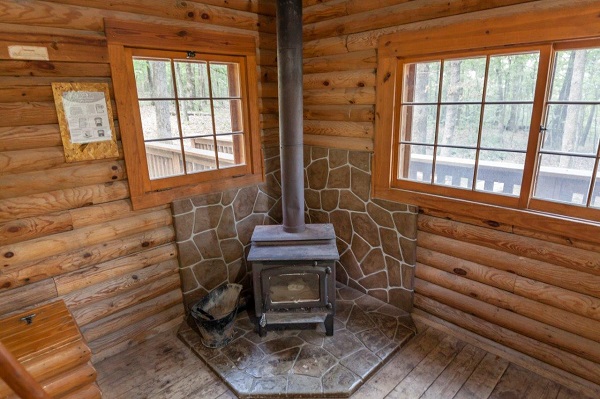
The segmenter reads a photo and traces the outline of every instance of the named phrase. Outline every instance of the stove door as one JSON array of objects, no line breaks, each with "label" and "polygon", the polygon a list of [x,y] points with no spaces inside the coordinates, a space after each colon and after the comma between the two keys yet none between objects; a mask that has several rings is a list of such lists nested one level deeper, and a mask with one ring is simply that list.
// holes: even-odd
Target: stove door
[{"label": "stove door", "polygon": [[266,306],[266,310],[273,309],[285,309],[311,307],[325,307],[328,303],[327,281],[330,277],[331,269],[328,267],[323,267],[310,265],[295,265],[270,268],[262,271],[261,276],[261,283],[263,291],[263,302]]}]

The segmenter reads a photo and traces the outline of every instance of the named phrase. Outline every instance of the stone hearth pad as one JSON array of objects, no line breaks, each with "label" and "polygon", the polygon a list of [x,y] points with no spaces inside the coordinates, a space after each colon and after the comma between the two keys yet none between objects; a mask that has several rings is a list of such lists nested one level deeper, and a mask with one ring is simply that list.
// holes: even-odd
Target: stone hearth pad
[{"label": "stone hearth pad", "polygon": [[178,335],[214,372],[218,374],[239,398],[298,397],[348,397],[357,389],[402,346],[417,332],[409,314],[404,311],[338,283],[336,287],[336,311],[334,336],[328,338],[321,323],[314,329],[269,331],[266,337],[259,337],[252,319],[247,311],[240,312],[235,322],[235,339],[224,348],[212,349],[204,347],[197,332],[184,322]]}]

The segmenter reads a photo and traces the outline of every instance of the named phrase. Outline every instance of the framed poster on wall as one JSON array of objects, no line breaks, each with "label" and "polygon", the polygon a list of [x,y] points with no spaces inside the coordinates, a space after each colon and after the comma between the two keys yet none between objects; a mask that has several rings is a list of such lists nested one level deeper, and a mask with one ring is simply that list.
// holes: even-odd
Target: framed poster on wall
[{"label": "framed poster on wall", "polygon": [[73,162],[109,158],[115,158],[119,156],[114,125],[108,83],[52,83],[53,94],[56,107],[66,162]]}]

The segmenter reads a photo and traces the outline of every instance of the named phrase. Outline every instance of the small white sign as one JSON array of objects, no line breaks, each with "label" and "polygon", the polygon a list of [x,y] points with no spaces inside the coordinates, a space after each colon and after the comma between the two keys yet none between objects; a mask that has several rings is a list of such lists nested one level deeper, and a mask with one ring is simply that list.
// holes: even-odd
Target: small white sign
[{"label": "small white sign", "polygon": [[15,59],[38,60],[48,61],[49,59],[48,51],[46,47],[28,46],[16,45],[8,46],[8,51],[10,58]]},{"label": "small white sign", "polygon": [[112,133],[109,122],[106,105],[105,92],[81,91],[66,91],[62,93],[62,101],[70,133],[72,143],[81,144],[112,140]]}]

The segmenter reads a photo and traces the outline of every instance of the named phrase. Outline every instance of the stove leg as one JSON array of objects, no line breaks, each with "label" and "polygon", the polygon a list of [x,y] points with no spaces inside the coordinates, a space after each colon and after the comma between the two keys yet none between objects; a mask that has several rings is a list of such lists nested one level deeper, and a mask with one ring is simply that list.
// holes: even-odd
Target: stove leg
[{"label": "stove leg", "polygon": [[263,326],[258,325],[258,332],[260,337],[265,337],[267,335],[267,331],[266,327],[261,327]]},{"label": "stove leg", "polygon": [[324,324],[326,331],[326,336],[333,336],[334,324],[334,319],[332,314],[328,315],[327,315],[325,319]]}]

